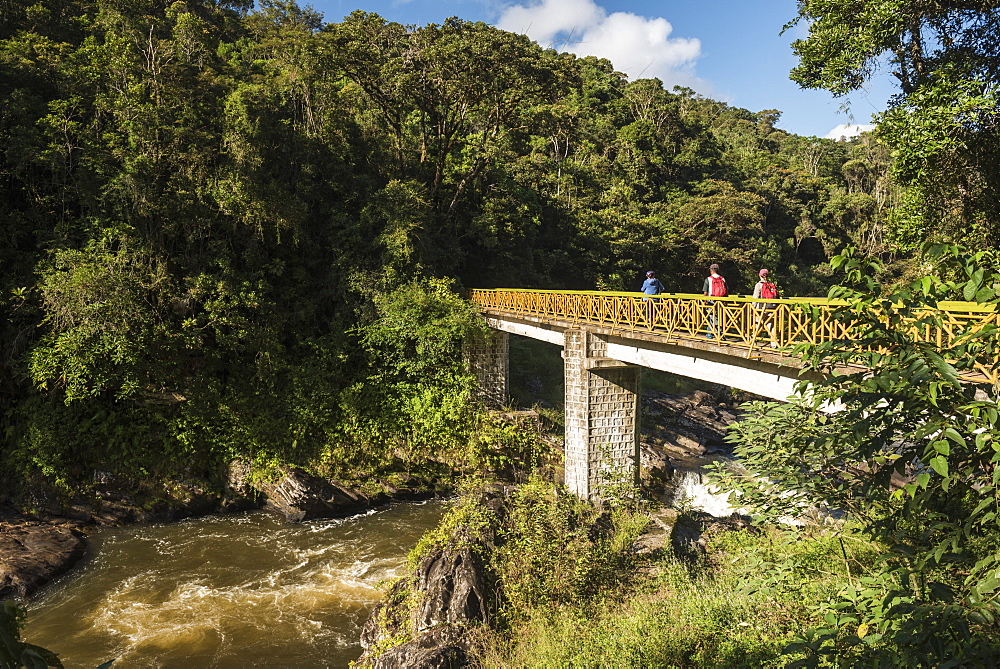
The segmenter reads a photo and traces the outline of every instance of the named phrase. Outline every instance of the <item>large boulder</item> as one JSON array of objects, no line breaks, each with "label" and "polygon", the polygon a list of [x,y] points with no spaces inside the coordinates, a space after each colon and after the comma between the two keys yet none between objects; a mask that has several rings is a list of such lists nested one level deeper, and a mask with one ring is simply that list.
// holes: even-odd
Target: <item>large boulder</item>
[{"label": "large boulder", "polygon": [[[464,635],[469,625],[490,620],[496,609],[496,579],[473,547],[457,542],[459,547],[438,548],[426,555],[411,575],[397,582],[376,607],[362,629],[361,642],[366,651],[357,666],[378,668],[433,669],[464,666],[466,661]],[[382,651],[382,645],[401,637],[410,638],[407,642]]]},{"label": "large boulder", "polygon": [[650,479],[658,483],[670,481],[674,473],[674,467],[667,452],[662,448],[643,441],[640,445],[640,470],[643,475],[643,479]]},{"label": "large boulder", "polygon": [[435,552],[424,558],[417,570],[416,590],[422,594],[419,605],[414,609],[413,620],[414,630],[419,633],[440,625],[464,624],[473,621],[485,621],[492,611],[491,578],[481,560],[469,547]]},{"label": "large boulder", "polygon": [[357,513],[371,507],[372,503],[363,495],[297,468],[293,468],[286,471],[284,476],[276,482],[258,484],[260,491],[266,496],[265,505],[284,514],[287,522],[299,522],[313,519],[341,517]]},{"label": "large boulder", "polygon": [[[459,525],[447,540],[424,555],[412,573],[395,583],[376,607],[362,629],[361,642],[366,651],[356,664],[360,667],[415,669],[436,669],[465,666],[468,647],[466,631],[478,623],[490,622],[498,607],[497,578],[481,555],[489,554],[495,544],[494,525],[504,515],[503,499],[509,491],[501,485],[482,493],[474,503],[480,520],[484,511],[492,521],[484,524],[478,521],[474,527]],[[394,641],[397,645],[387,649]]]},{"label": "large boulder", "polygon": [[472,547],[447,547],[434,550],[424,557],[411,575],[395,583],[375,608],[361,631],[361,644],[365,649],[372,648],[389,639],[405,635],[416,637],[429,630],[454,629],[471,623],[488,621],[496,609],[495,591],[495,577]]},{"label": "large boulder", "polygon": [[83,535],[76,529],[68,525],[60,525],[41,522],[11,519],[0,522],[0,600],[13,597],[27,597],[49,581],[66,572],[85,554],[87,545]]},{"label": "large boulder", "polygon": [[647,421],[653,427],[644,434],[644,444],[650,449],[664,453],[670,457],[681,458],[696,457],[712,453],[726,453],[730,450],[724,439],[728,426],[738,419],[731,404],[703,391],[697,390],[687,395],[673,395],[655,392],[645,393],[643,397],[644,411],[653,420]]},{"label": "large boulder", "polygon": [[744,531],[759,535],[760,530],[751,524],[751,518],[734,513],[728,517],[717,517],[701,511],[690,511],[679,516],[673,526],[671,534],[671,543],[676,557],[685,560],[697,560],[706,554],[708,542],[712,537],[726,532],[739,531]]},{"label": "large boulder", "polygon": [[370,666],[374,669],[455,669],[466,666],[468,659],[465,647],[461,640],[461,631],[450,626],[427,631],[417,636],[414,640],[394,647],[374,657]]}]

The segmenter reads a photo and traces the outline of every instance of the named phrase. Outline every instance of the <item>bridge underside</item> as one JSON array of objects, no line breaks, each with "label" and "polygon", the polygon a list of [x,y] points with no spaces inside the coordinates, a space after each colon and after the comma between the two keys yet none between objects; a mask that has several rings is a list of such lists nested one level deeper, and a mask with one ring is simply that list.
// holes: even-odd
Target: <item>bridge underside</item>
[{"label": "bridge underside", "polygon": [[646,367],[737,388],[775,400],[785,400],[792,395],[801,371],[795,360],[766,349],[749,358],[747,350],[712,342],[698,341],[676,342],[654,332],[618,332],[598,326],[489,314],[486,319],[494,334],[466,349],[470,368],[479,379],[481,398],[496,405],[506,397],[508,334],[514,334],[552,343],[563,348],[565,387],[565,483],[571,491],[583,498],[597,498],[608,477],[637,479],[640,381],[641,368]]},{"label": "bridge underside", "polygon": [[[794,394],[796,383],[804,378],[796,360],[766,349],[753,352],[752,357],[747,357],[748,351],[719,343],[691,340],[681,344],[655,333],[624,333],[587,325],[584,329],[606,342],[604,357],[624,363],[672,373],[695,379],[736,388],[767,398],[784,401]],[[580,328],[570,323],[533,322],[529,319],[489,315],[486,322],[495,330],[524,336],[564,346],[565,331]]]}]

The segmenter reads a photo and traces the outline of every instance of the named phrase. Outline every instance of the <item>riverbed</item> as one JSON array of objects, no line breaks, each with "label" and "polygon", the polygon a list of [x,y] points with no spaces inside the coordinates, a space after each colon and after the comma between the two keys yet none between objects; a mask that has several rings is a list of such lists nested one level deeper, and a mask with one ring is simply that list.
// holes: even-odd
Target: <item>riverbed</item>
[{"label": "riverbed", "polygon": [[263,511],[227,516],[214,516],[170,524],[97,530],[90,535],[91,551],[84,564],[47,588],[30,602],[24,639],[57,652],[67,669],[96,666],[114,658],[116,667],[345,667],[362,653],[358,641],[360,629],[381,594],[379,585],[403,573],[406,555],[424,532],[436,525],[445,507],[441,501],[403,503],[355,517],[289,525],[276,515]]}]

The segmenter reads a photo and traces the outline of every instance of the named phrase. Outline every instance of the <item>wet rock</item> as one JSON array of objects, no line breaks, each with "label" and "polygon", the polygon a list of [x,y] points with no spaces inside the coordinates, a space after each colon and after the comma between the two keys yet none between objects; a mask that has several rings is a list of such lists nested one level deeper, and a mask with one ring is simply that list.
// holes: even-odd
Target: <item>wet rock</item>
[{"label": "wet rock", "polygon": [[659,482],[669,481],[673,474],[673,466],[668,455],[663,449],[648,443],[640,443],[640,468],[643,474],[643,478],[650,478]]},{"label": "wet rock", "polygon": [[339,517],[353,514],[369,508],[372,504],[365,496],[294,467],[288,470],[283,478],[276,482],[258,484],[259,489],[266,497],[265,505],[284,514],[287,522],[298,522],[313,519]]},{"label": "wet rock", "polygon": [[751,524],[750,518],[735,513],[728,517],[720,518],[704,512],[694,511],[680,515],[674,524],[671,536],[671,543],[675,554],[678,558],[692,560],[699,558],[705,554],[708,541],[714,536],[724,532],[743,530],[757,534],[761,531]]},{"label": "wet rock", "polygon": [[369,650],[390,639],[405,635],[416,638],[431,630],[449,629],[457,633],[448,643],[455,644],[459,632],[467,624],[489,620],[497,608],[493,594],[495,578],[471,547],[438,549],[425,556],[412,575],[395,583],[377,605],[361,630],[361,645]]},{"label": "wet rock", "polygon": [[[411,575],[395,583],[376,607],[362,629],[361,643],[366,650],[356,666],[383,668],[395,667],[411,669],[466,666],[468,645],[466,634],[469,627],[492,620],[498,607],[497,577],[480,556],[492,550],[495,540],[494,529],[477,521],[475,527],[458,527],[446,543],[425,555]],[[492,514],[495,521],[504,515],[502,500],[510,490],[504,486],[495,486],[481,492],[475,507]],[[388,650],[384,646],[394,641],[398,644]]]},{"label": "wet rock", "polygon": [[466,666],[468,662],[466,650],[460,639],[462,631],[449,626],[424,632],[412,641],[395,647],[377,656],[369,665],[375,669],[455,669]]},{"label": "wet rock", "polygon": [[492,614],[491,580],[481,559],[469,547],[436,552],[424,558],[417,570],[416,590],[422,594],[420,603],[415,609],[413,622],[415,631],[419,633],[442,624],[457,624],[485,620]]},{"label": "wet rock", "polygon": [[732,450],[724,440],[728,426],[737,420],[737,416],[729,405],[707,392],[697,390],[687,395],[673,395],[648,391],[643,397],[643,408],[648,419],[644,423],[642,446],[647,452],[643,454],[646,459],[654,460],[650,453],[656,450],[668,459],[683,459],[715,453],[728,453]]},{"label": "wet rock", "polygon": [[234,459],[225,468],[226,487],[227,491],[240,496],[249,497],[259,494],[250,479],[251,474],[253,470],[252,465],[247,461],[240,459]]},{"label": "wet rock", "polygon": [[9,520],[0,523],[0,599],[15,597],[26,597],[51,580],[69,570],[86,553],[86,542],[83,535],[74,527],[27,520]]}]

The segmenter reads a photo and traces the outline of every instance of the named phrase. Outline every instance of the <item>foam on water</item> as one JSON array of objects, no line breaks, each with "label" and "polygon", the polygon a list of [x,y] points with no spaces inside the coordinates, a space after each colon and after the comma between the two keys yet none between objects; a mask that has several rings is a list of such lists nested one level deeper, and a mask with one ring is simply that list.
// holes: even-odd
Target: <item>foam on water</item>
[{"label": "foam on water", "polygon": [[358,639],[361,625],[380,595],[379,584],[402,573],[406,554],[425,530],[435,525],[443,509],[440,503],[406,504],[350,518],[291,525],[262,512],[164,525],[110,530],[93,536],[94,553],[84,567],[42,593],[31,605],[25,639],[58,652],[67,667],[92,666],[116,657],[116,666],[143,667],[345,666],[360,654]]}]

